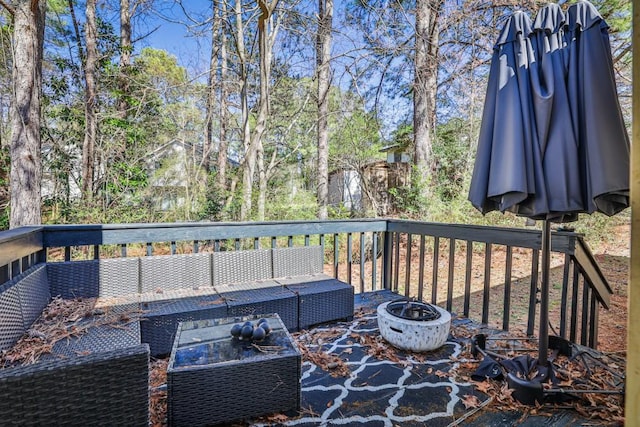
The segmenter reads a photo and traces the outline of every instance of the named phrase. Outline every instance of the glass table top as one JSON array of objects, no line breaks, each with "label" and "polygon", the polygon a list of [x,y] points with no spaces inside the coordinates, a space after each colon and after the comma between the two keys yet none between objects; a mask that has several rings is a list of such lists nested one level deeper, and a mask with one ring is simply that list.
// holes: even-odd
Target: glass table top
[{"label": "glass table top", "polygon": [[[176,341],[169,363],[169,369],[177,369],[223,363],[229,363],[248,362],[270,357],[276,357],[299,354],[298,350],[277,314],[257,316],[255,315],[205,320],[181,322],[178,328]],[[231,335],[231,328],[237,324],[242,325],[250,321],[252,326],[257,327],[258,322],[264,317],[272,330],[263,340],[242,339]]]}]

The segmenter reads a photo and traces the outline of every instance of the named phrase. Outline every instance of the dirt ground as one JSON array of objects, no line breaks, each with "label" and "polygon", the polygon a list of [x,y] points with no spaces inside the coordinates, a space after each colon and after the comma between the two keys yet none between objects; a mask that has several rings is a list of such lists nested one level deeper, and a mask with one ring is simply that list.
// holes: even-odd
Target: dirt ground
[{"label": "dirt ground", "polygon": [[[626,348],[627,314],[627,295],[629,268],[630,230],[629,225],[616,227],[615,233],[618,237],[614,240],[617,244],[592,242],[587,241],[599,266],[613,291],[611,296],[609,309],[600,308],[599,314],[597,349],[603,352],[619,353],[624,356]],[[524,321],[529,303],[530,273],[525,271],[530,267],[530,259],[526,256],[518,257],[514,256],[514,272],[520,271],[524,272],[518,279],[517,274],[512,285],[511,308],[513,329],[523,331],[525,328]],[[550,334],[558,331],[560,320],[561,283],[563,271],[562,265],[563,261],[560,257],[552,257],[552,269],[550,275],[549,319],[551,326]],[[498,286],[491,289],[491,315],[494,320],[493,325],[499,327],[502,314],[501,298],[504,294],[504,286]],[[472,299],[472,314],[474,305],[478,308],[482,303],[481,292],[476,292]],[[499,262],[491,268],[500,271],[504,264]],[[518,323],[519,315],[523,319],[523,323]],[[480,316],[480,311],[476,308],[476,315]],[[534,330],[538,332],[538,323]],[[501,283],[499,278],[497,283]]]},{"label": "dirt ground", "polygon": [[[432,303],[434,286],[437,305],[445,306],[449,291],[452,295],[453,303],[450,311],[460,314],[464,312],[464,304],[466,265],[466,244],[456,242],[453,268],[449,268],[450,242],[441,239],[436,273],[433,272],[433,240],[426,243],[427,252],[423,260],[424,268],[424,283],[421,290],[418,283],[420,261],[419,241],[413,236],[410,268],[406,269],[407,241],[401,241],[399,254],[401,267],[392,281],[392,288],[399,293]],[[614,243],[586,241],[613,291],[609,310],[603,309],[599,310],[598,350],[603,351],[624,353],[626,347],[627,295],[630,243],[630,224],[625,224],[614,228],[615,238],[606,240]],[[509,331],[525,333],[527,326],[528,311],[531,289],[531,250],[514,248],[512,257]],[[492,250],[490,276],[489,318],[488,325],[502,329],[506,254],[505,246],[494,245]],[[478,322],[482,317],[485,254],[483,245],[473,246],[472,257],[469,318]],[[560,312],[564,255],[553,254],[551,260],[549,306],[550,334],[558,333]],[[359,289],[359,264],[352,265],[353,282],[357,292],[371,290],[368,283]],[[371,264],[369,260],[365,266],[365,278],[371,278]],[[340,264],[339,276],[345,280],[346,264]],[[377,278],[382,277],[382,262],[377,263]],[[325,273],[333,274],[332,265],[325,265]],[[449,272],[454,276],[449,290]],[[409,292],[404,291],[409,282]],[[537,323],[534,330],[538,331]]]},{"label": "dirt ground", "polygon": [[598,342],[598,348],[602,351],[623,353],[626,349],[627,315],[627,295],[630,258],[630,225],[616,227],[616,244],[604,245],[594,250],[594,255],[610,285],[613,291],[611,298],[611,306],[609,310],[600,310],[600,316]]}]

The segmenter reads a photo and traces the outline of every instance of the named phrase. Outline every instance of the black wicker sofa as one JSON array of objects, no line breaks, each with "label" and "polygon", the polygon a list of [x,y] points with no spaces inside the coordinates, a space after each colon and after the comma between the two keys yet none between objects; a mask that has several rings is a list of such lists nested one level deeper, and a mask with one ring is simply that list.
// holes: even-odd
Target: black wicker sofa
[{"label": "black wicker sofa", "polygon": [[127,310],[136,307],[142,314],[140,320],[116,328],[104,326],[78,337],[56,343],[50,355],[31,365],[0,368],[0,410],[7,425],[148,425],[149,413],[148,365],[150,357],[167,354],[170,350],[178,322],[252,314],[278,313],[286,327],[291,331],[307,328],[311,325],[353,317],[354,288],[323,273],[323,252],[320,246],[301,247],[222,252],[42,263],[34,266],[0,286],[0,352],[9,349],[28,331],[54,295],[64,298],[96,298],[98,307]]},{"label": "black wicker sofa", "polygon": [[[79,426],[95,425],[100,426],[126,425],[131,426],[147,426],[149,421],[149,345],[141,343],[139,321],[118,321],[106,326],[82,325],[90,319],[78,319],[71,322],[74,328],[82,328],[87,333],[71,335],[66,339],[55,342],[50,350],[33,363],[22,365],[10,365],[0,369],[0,412],[2,416],[1,425],[24,426],[62,425]],[[7,351],[24,335],[28,336],[32,333],[31,326],[50,301],[50,292],[46,264],[38,264],[0,287],[0,351]]]}]

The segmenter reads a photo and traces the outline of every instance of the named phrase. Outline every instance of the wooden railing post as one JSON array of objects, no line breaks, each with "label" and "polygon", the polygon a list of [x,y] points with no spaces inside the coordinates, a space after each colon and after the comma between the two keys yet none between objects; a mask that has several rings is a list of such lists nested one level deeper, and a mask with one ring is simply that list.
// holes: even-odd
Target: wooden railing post
[{"label": "wooden railing post", "polygon": [[392,239],[392,233],[386,230],[384,233],[383,260],[383,288],[387,290],[391,290],[392,266],[392,254],[393,250]]}]

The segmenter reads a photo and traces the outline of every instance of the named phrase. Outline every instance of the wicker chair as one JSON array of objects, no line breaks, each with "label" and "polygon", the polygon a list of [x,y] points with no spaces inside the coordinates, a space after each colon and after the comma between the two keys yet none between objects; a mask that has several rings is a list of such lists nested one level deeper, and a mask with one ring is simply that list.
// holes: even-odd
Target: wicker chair
[{"label": "wicker chair", "polygon": [[[74,326],[86,333],[58,341],[54,345],[51,352],[40,357],[35,363],[23,366],[11,366],[0,369],[0,411],[3,425],[28,426],[57,425],[105,425],[148,426],[149,418],[149,348],[147,344],[140,344],[140,328],[137,320],[118,316],[138,309],[137,305],[110,307],[119,320],[117,326],[111,323],[94,326],[93,319],[83,319]],[[49,301],[50,295],[46,264],[37,264],[0,287],[0,349],[7,350],[31,327]]]}]

